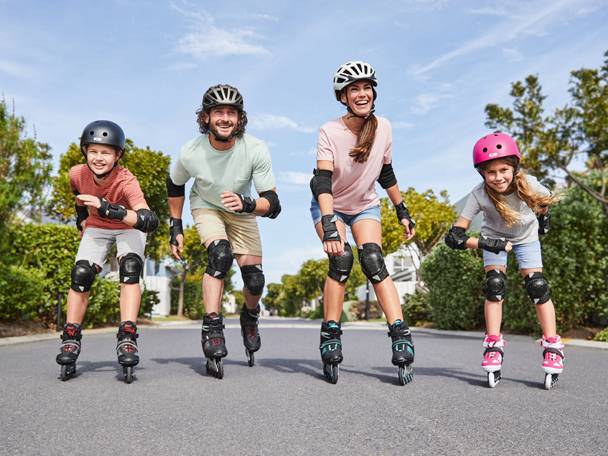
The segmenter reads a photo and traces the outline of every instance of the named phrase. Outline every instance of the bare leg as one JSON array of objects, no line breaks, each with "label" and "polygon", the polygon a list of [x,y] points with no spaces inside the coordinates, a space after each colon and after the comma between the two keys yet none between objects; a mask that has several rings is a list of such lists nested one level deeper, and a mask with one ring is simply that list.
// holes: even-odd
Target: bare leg
[{"label": "bare leg", "polygon": [[121,284],[120,299],[120,307],[121,321],[129,321],[136,322],[140,308],[141,298],[141,290],[139,282],[132,284]]},{"label": "bare leg", "polygon": [[[555,309],[552,300],[548,300],[547,302],[535,306],[537,317],[545,338],[557,335],[556,324]],[[535,272],[542,272],[542,268],[535,269],[520,269],[521,277],[525,277],[529,274]]]},{"label": "bare leg", "polygon": [[[390,276],[379,283],[373,284],[374,289],[380,305],[389,324],[394,323],[396,319],[403,320],[403,315],[400,300],[395,286]],[[380,245],[382,241],[381,232],[381,225],[378,221],[370,219],[364,219],[353,224],[351,228],[358,248],[367,243],[374,243]]]},{"label": "bare leg", "polygon": [[[339,282],[327,276],[324,287],[323,298],[324,321],[328,321],[332,320],[336,321],[340,321],[343,309],[344,300],[344,296],[346,285]],[[344,224],[340,219],[336,223],[339,233],[342,239],[346,240],[346,228]],[[323,240],[323,232],[321,223],[320,222],[315,225],[316,231],[320,239]]]},{"label": "bare leg", "polygon": [[68,292],[67,301],[67,308],[66,323],[73,323],[82,324],[88,305],[88,301],[90,292],[76,292],[70,288]]},{"label": "bare leg", "polygon": [[[503,300],[499,301],[490,301],[486,299],[484,303],[484,313],[486,325],[486,334],[491,335],[499,335],[501,331]],[[506,272],[506,267],[501,265],[490,265],[483,268],[487,272],[491,270],[498,270],[504,273]]]}]

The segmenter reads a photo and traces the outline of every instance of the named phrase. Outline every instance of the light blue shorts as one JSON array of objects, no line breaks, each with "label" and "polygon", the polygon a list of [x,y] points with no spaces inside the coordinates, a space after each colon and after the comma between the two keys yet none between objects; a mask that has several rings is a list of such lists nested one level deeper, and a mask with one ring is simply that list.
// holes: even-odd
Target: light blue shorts
[{"label": "light blue shorts", "polygon": [[[338,218],[346,225],[350,227],[359,220],[368,219],[377,220],[380,224],[381,218],[380,206],[376,205],[365,210],[357,214],[349,215],[338,211],[334,211]],[[314,225],[315,225],[321,221],[321,211],[317,201],[313,199],[311,202],[310,210]]]},{"label": "light blue shorts", "polygon": [[[513,246],[513,251],[516,257],[520,269],[530,269],[541,268],[543,267],[541,250],[541,245],[538,239],[532,242],[514,245]],[[507,252],[503,251],[497,254],[483,250],[483,254],[484,266],[492,266],[497,265],[502,266],[506,266],[507,262]]]}]

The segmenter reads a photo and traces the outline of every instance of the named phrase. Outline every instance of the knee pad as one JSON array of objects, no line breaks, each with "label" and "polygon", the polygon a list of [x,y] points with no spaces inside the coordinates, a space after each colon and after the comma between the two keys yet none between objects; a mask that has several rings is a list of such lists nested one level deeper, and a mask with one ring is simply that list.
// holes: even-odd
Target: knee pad
[{"label": "knee pad", "polygon": [[262,268],[262,265],[259,264],[255,265],[246,265],[241,267],[241,273],[244,284],[247,289],[252,295],[257,296],[261,295],[263,291],[265,283],[265,279]]},{"label": "knee pad", "polygon": [[495,269],[487,272],[484,284],[484,290],[487,300],[494,302],[498,302],[503,300],[506,295],[506,274],[503,272]]},{"label": "knee pad", "polygon": [[329,269],[328,276],[341,283],[346,283],[353,266],[354,258],[351,246],[347,242],[344,245],[344,252],[342,256],[328,255],[329,259]]},{"label": "knee pad", "polygon": [[547,281],[546,281],[542,272],[534,272],[529,274],[525,278],[525,287],[529,297],[530,297],[534,304],[538,305],[543,304],[550,299],[550,289]]},{"label": "knee pad", "polygon": [[84,260],[78,260],[71,271],[71,289],[77,292],[89,292],[94,281],[97,271],[95,264]]},{"label": "knee pad", "polygon": [[143,262],[141,258],[137,254],[133,253],[129,253],[119,259],[119,275],[120,283],[131,284],[138,283],[141,275],[143,271]]},{"label": "knee pad", "polygon": [[229,271],[232,265],[233,259],[233,255],[232,250],[228,241],[224,239],[220,239],[212,242],[208,248],[208,264],[205,272],[215,278],[223,279]]},{"label": "knee pad", "polygon": [[380,283],[389,276],[384,260],[381,248],[378,244],[372,243],[367,243],[362,245],[362,247],[359,251],[359,258],[362,270],[366,277],[373,283]]}]

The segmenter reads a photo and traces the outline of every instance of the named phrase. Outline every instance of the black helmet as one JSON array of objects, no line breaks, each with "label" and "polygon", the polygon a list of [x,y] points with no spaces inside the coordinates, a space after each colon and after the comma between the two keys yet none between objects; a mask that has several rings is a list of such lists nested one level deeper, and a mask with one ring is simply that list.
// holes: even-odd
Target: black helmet
[{"label": "black helmet", "polygon": [[85,152],[85,146],[91,144],[102,144],[112,146],[123,152],[125,147],[125,135],[121,127],[112,121],[104,120],[98,120],[88,124],[84,129],[80,139],[80,144],[83,155]]},{"label": "black helmet", "polygon": [[211,87],[206,91],[203,97],[202,104],[203,111],[208,112],[211,108],[222,105],[225,106],[232,106],[242,112],[244,108],[243,98],[237,88],[226,84],[220,84]]}]

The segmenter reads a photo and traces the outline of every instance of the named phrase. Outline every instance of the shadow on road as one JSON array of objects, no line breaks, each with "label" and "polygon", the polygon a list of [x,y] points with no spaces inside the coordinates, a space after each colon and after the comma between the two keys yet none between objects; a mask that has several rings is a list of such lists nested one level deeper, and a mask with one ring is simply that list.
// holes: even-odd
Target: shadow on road
[{"label": "shadow on road", "polygon": [[[206,360],[202,355],[198,357],[170,358],[152,358],[149,360],[160,364],[167,365],[171,363],[176,363],[184,365],[190,367],[194,371],[202,375],[207,375],[205,366],[206,364]],[[230,359],[224,358],[222,363],[225,365],[237,365],[246,366],[248,365],[246,361],[235,361]]]},{"label": "shadow on road", "polygon": [[[77,369],[75,377],[77,377],[84,373],[91,372],[101,372],[116,371],[116,379],[120,381],[124,381],[123,369],[121,365],[116,361],[102,361],[98,362],[84,361],[78,361],[77,365]],[[138,379],[137,378],[136,372],[145,370],[145,367],[136,366],[134,369],[134,380]]]}]

